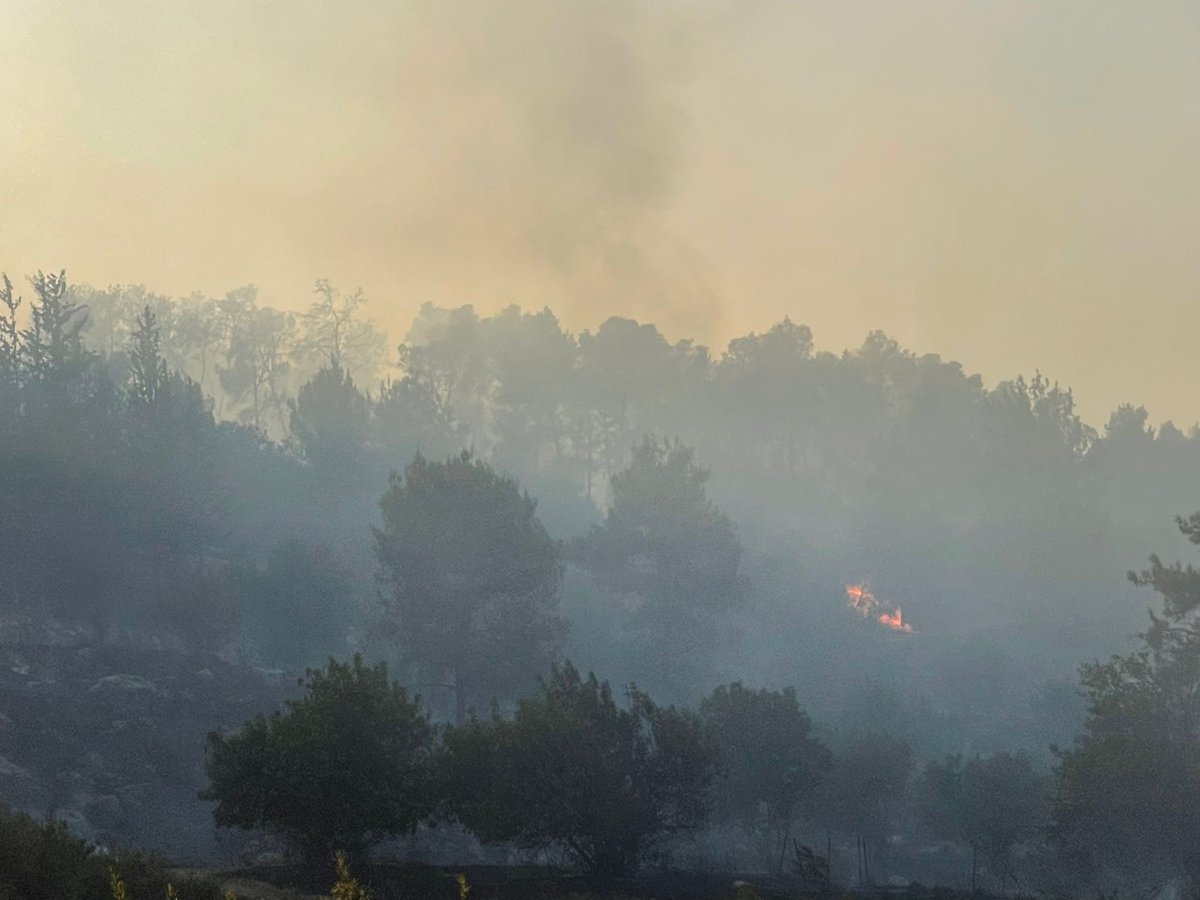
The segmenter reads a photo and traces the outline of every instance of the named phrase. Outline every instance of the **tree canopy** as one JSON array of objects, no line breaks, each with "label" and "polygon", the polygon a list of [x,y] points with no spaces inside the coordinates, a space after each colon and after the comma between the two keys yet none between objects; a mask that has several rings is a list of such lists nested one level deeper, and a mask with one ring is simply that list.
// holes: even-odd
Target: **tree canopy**
[{"label": "tree canopy", "polygon": [[454,692],[456,721],[463,722],[470,704],[505,696],[543,671],[560,650],[565,627],[557,608],[557,590],[561,576],[558,543],[551,539],[536,514],[536,502],[513,481],[466,451],[443,462],[432,462],[418,455],[401,476],[395,476],[381,502],[382,525],[374,529],[376,556],[396,634],[407,659],[425,671],[448,678]]},{"label": "tree canopy", "polygon": [[[1080,681],[1089,701],[1085,731],[1073,746],[1061,752],[1054,812],[1054,834],[1061,845],[1098,873],[1140,879],[1186,878],[1194,889],[1200,882],[1200,571],[1189,564],[1166,564],[1155,554],[1147,570],[1129,575],[1134,583],[1152,588],[1161,598],[1160,610],[1151,612],[1151,625],[1142,637],[1142,647],[1130,654],[1084,665]],[[1200,513],[1178,521],[1179,530],[1193,545],[1200,545]]]},{"label": "tree canopy", "polygon": [[604,523],[574,542],[571,555],[621,601],[630,627],[645,638],[645,651],[660,663],[662,679],[683,682],[701,672],[724,635],[725,614],[745,597],[746,583],[739,570],[742,547],[732,523],[707,497],[705,486],[710,473],[695,463],[695,451],[677,441],[662,442],[648,435],[636,446],[630,465],[612,478],[612,501]]},{"label": "tree canopy", "polygon": [[569,663],[554,667],[536,695],[520,701],[512,719],[473,720],[446,733],[445,760],[449,812],[485,842],[510,842],[528,848],[563,847],[581,864],[598,875],[623,875],[634,871],[664,838],[698,829],[705,820],[716,758],[696,715],[655,705],[644,693],[629,687],[626,706],[618,705],[608,684],[591,675],[585,678]]},{"label": "tree canopy", "polygon": [[750,689],[738,682],[720,686],[700,703],[700,715],[719,754],[720,771],[715,792],[715,818],[736,824],[754,835],[765,836],[773,842],[767,849],[771,859],[779,858],[781,841],[784,850],[794,822],[805,811],[811,812],[820,787],[828,777],[833,758],[822,742],[814,736],[811,718],[800,708],[794,688],[776,691]]},{"label": "tree canopy", "polygon": [[981,854],[1003,891],[1012,872],[1010,853],[1017,844],[1040,835],[1047,823],[1052,786],[1024,755],[1000,753],[988,757],[976,756],[964,762],[961,756],[952,756],[942,762],[932,761],[924,767],[916,784],[917,805],[922,822],[934,835],[964,843]]},{"label": "tree canopy", "polygon": [[284,710],[254,719],[232,734],[211,733],[207,740],[206,769],[210,784],[200,797],[215,803],[214,817],[218,825],[245,829],[266,828],[283,832],[293,853],[308,861],[326,861],[337,848],[357,855],[382,837],[408,832],[431,810],[434,799],[428,767],[434,733],[418,700],[389,679],[386,664],[367,666],[358,655],[349,664],[330,660],[325,668],[307,672],[304,698],[289,702]]}]

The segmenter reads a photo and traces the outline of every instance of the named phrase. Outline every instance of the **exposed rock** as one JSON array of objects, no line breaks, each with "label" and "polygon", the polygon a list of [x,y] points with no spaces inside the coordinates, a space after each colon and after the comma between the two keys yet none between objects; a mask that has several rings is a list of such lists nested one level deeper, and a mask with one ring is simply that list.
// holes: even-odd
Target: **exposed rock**
[{"label": "exposed rock", "polygon": [[155,696],[160,696],[161,692],[152,682],[141,676],[129,674],[117,674],[107,676],[98,680],[88,689],[90,694],[105,691],[147,692]]},{"label": "exposed rock", "polygon": [[0,647],[0,803],[37,816],[51,815],[66,822],[79,837],[116,846],[137,846],[179,859],[228,858],[216,836],[210,806],[196,797],[206,784],[203,767],[205,734],[215,729],[235,728],[254,714],[271,711],[299,690],[290,678],[277,685],[247,666],[230,664],[214,657],[190,655],[175,648],[161,653],[125,644],[96,644],[91,652],[43,643],[25,643],[19,647]]}]

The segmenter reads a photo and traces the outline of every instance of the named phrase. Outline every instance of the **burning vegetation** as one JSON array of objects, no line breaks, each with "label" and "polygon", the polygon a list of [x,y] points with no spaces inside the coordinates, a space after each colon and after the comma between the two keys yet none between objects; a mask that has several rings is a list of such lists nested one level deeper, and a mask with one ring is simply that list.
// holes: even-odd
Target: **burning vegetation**
[{"label": "burning vegetation", "polygon": [[904,621],[901,608],[879,600],[869,589],[865,583],[846,585],[846,597],[848,606],[864,618],[874,620],[894,631],[905,633],[915,633],[912,625]]}]

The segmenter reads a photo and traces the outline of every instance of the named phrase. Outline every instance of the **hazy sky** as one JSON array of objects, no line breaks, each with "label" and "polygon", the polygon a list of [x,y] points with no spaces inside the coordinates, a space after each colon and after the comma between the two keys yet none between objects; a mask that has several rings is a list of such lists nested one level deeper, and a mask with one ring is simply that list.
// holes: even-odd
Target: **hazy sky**
[{"label": "hazy sky", "polygon": [[268,304],[301,306],[316,276],[364,288],[397,339],[420,303],[550,306],[576,331],[616,312],[658,322],[671,338],[694,336],[720,347],[732,334],[765,328],[785,315],[812,325],[820,348],[839,350],[879,327],[917,351],[938,351],[993,380],[1037,368],[1074,387],[1087,417],[1099,425],[1117,402],[1134,401],[1184,425],[1200,419],[1200,4],[945,0],[673,2],[669,0],[342,0],[338,2],[226,0],[0,0],[0,266],[12,274],[65,267],[72,278],[97,284],[140,282],[161,293],[213,293],[254,281]]}]

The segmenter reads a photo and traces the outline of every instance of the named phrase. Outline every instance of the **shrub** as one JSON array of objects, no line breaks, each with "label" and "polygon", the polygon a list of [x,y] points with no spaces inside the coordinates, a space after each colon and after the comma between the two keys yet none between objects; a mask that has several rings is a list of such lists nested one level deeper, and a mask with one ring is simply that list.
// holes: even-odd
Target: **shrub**
[{"label": "shrub", "polygon": [[721,686],[701,702],[700,715],[720,755],[721,773],[715,794],[715,817],[763,838],[762,844],[771,859],[779,858],[781,844],[786,847],[791,827],[806,805],[811,805],[832,764],[828,749],[812,734],[812,722],[798,703],[794,688],[781,691],[751,690],[737,682]]},{"label": "shrub", "polygon": [[646,695],[630,687],[628,708],[618,706],[608,685],[590,675],[585,679],[569,664],[553,669],[538,695],[520,703],[513,720],[472,721],[447,733],[444,760],[448,811],[484,842],[511,842],[531,849],[557,844],[596,875],[622,875],[636,869],[647,853],[666,836],[698,828],[705,820],[715,757],[694,714],[656,706]]},{"label": "shrub", "polygon": [[[0,808],[0,900],[112,900],[112,871],[118,872],[131,900],[165,897],[169,875],[166,864],[158,858],[139,854],[119,854],[113,857],[103,857],[88,843],[71,835],[63,823],[38,821],[26,815]],[[221,895],[215,886],[205,881],[188,880],[175,883],[178,900],[219,900]]]},{"label": "shrub", "polygon": [[208,736],[206,766],[211,785],[199,796],[216,803],[213,816],[219,826],[276,829],[285,834],[291,852],[308,861],[328,860],[335,847],[347,850],[353,856],[361,854],[378,838],[410,831],[429,811],[432,801],[427,766],[434,732],[416,697],[411,700],[403,688],[389,679],[385,663],[368,668],[357,654],[349,664],[331,660],[324,670],[310,670],[305,681],[306,695],[270,716],[259,716],[229,736],[214,732]]},{"label": "shrub", "polygon": [[339,850],[335,855],[335,867],[337,874],[337,881],[331,889],[331,900],[370,900],[371,895],[351,874],[345,853]]}]

